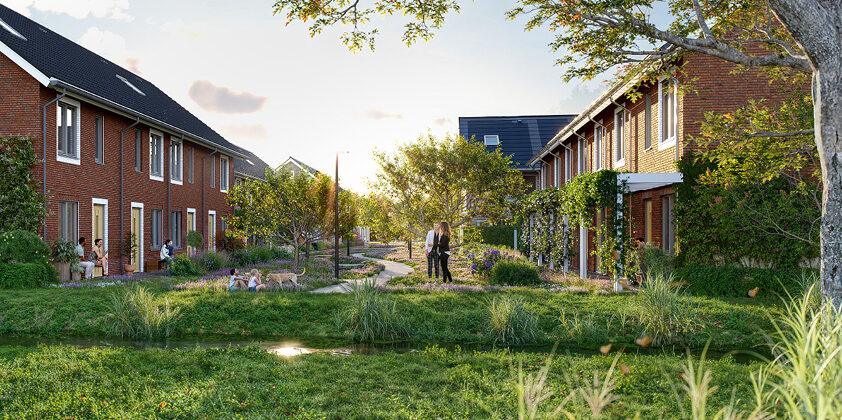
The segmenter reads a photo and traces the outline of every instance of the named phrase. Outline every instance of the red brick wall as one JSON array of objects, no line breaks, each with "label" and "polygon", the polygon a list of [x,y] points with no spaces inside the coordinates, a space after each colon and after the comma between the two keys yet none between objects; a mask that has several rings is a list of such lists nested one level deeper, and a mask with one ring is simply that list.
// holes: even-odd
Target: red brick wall
[{"label": "red brick wall", "polygon": [[[132,125],[135,120],[89,103],[80,98],[72,98],[80,101],[80,165],[56,161],[56,104],[47,107],[47,197],[49,213],[47,220],[47,241],[59,238],[58,201],[78,201],[78,235],[88,238],[88,250],[92,242],[92,198],[107,199],[108,245],[111,259],[110,274],[119,273],[118,257],[120,246],[120,131]],[[161,209],[163,214],[162,241],[170,237],[167,193],[169,176],[168,151],[171,139],[180,139],[164,131],[164,183],[149,178],[149,126],[142,123],[124,133],[124,205],[122,209],[124,234],[130,232],[130,208],[132,202],[143,203],[144,258],[148,270],[155,267],[148,264],[158,260],[158,250],[151,250],[151,209]],[[203,158],[213,152],[208,147],[192,142],[187,138],[183,145],[183,185],[169,184],[169,211],[181,211],[182,247],[176,253],[183,252],[186,247],[187,207],[196,208],[196,229],[207,239],[207,210],[217,211],[217,238],[221,233],[221,218],[231,214],[231,209],[225,201],[227,196],[219,190],[219,161],[217,153],[214,188],[210,188],[210,159],[206,159],[203,178]],[[58,96],[59,92],[42,86],[5,56],[0,57],[0,136],[19,135],[32,137],[34,148],[39,157],[43,156],[41,130],[41,107]],[[104,118],[104,162],[100,164],[94,161],[94,123],[96,115]],[[141,172],[135,171],[135,128],[141,131]],[[194,183],[188,182],[189,149],[194,148]],[[229,160],[229,189],[233,184],[233,161]],[[36,181],[41,182],[41,165],[34,169]],[[205,206],[202,210],[202,188],[205,184]]]}]

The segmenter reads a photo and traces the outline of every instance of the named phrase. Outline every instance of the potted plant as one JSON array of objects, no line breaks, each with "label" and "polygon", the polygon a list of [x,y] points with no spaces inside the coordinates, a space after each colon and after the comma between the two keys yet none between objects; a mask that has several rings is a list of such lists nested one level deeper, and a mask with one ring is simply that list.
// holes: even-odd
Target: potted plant
[{"label": "potted plant", "polygon": [[60,282],[65,283],[71,281],[72,277],[72,273],[77,273],[81,267],[79,263],[79,259],[75,251],[75,247],[72,242],[61,240],[57,240],[52,245],[52,262],[59,274]]},{"label": "potted plant", "polygon": [[196,250],[201,249],[204,244],[204,239],[202,235],[198,232],[194,230],[188,232],[186,239],[188,246],[192,247],[192,254],[195,254]]},{"label": "potted plant", "polygon": [[122,257],[128,258],[128,263],[124,264],[123,268],[126,273],[130,275],[137,269],[136,265],[131,264],[131,258],[134,254],[137,249],[136,236],[134,232],[130,232],[126,237],[121,249],[122,253]]}]

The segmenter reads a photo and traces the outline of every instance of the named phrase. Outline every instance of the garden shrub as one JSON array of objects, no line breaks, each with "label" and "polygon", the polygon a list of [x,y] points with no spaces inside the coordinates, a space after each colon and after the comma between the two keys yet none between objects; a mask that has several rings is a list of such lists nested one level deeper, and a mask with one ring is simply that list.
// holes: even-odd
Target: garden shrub
[{"label": "garden shrub", "polygon": [[201,268],[208,271],[215,271],[225,267],[228,263],[228,258],[226,254],[220,252],[209,251],[196,254],[193,258],[195,264]]},{"label": "garden shrub", "polygon": [[676,269],[675,274],[676,279],[686,283],[690,292],[695,295],[744,297],[749,290],[759,287],[758,296],[773,296],[778,295],[785,296],[787,292],[799,295],[803,288],[803,274],[818,273],[818,270],[790,268],[782,269],[747,268],[729,267],[688,267]]},{"label": "garden shrub", "polygon": [[17,230],[0,234],[0,262],[7,263],[34,263],[47,264],[52,251],[47,244],[37,235],[29,231],[21,230]]},{"label": "garden shrub", "polygon": [[261,263],[274,260],[291,260],[292,256],[287,250],[279,248],[275,248],[267,246],[249,246],[230,254],[229,260],[232,265],[239,267]]},{"label": "garden shrub", "polygon": [[48,283],[55,283],[58,279],[58,274],[54,267],[47,263],[14,263],[8,264],[0,263],[0,288],[7,289],[41,287]]},{"label": "garden shrub", "polygon": [[480,277],[487,277],[497,262],[507,259],[507,255],[495,249],[485,249],[481,256],[474,253],[468,253],[467,258],[471,264],[471,274]]},{"label": "garden shrub", "polygon": [[198,275],[203,273],[203,268],[193,259],[184,254],[179,254],[174,256],[172,261],[169,265],[169,271],[172,276],[183,276]]},{"label": "garden shrub", "polygon": [[642,249],[638,253],[640,268],[640,272],[645,275],[667,275],[673,271],[674,267],[674,257],[661,249],[648,244],[644,244]]},{"label": "garden shrub", "polygon": [[491,245],[504,246],[511,248],[514,248],[514,232],[515,228],[511,226],[481,226],[480,230],[483,243]]},{"label": "garden shrub", "polygon": [[540,283],[540,278],[537,268],[531,263],[523,261],[516,261],[502,260],[493,265],[490,275],[491,283],[499,285],[531,285]]},{"label": "garden shrub", "polygon": [[232,230],[228,229],[217,239],[216,244],[218,249],[229,252],[235,252],[245,248],[246,242],[244,237],[236,233]]},{"label": "garden shrub", "polygon": [[487,333],[490,339],[496,344],[513,344],[517,345],[533,343],[537,341],[539,334],[537,326],[537,316],[527,308],[522,297],[496,297],[488,303],[488,309],[489,319]]},{"label": "garden shrub", "polygon": [[188,245],[193,248],[197,249],[201,249],[204,245],[204,238],[200,232],[192,230],[187,233],[186,240]]}]

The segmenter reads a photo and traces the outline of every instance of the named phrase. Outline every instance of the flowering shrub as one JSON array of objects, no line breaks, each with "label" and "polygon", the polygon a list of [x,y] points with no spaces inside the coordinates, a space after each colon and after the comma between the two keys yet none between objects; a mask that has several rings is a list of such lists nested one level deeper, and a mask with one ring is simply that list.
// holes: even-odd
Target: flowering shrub
[{"label": "flowering shrub", "polygon": [[490,248],[484,250],[481,256],[471,252],[466,256],[470,263],[471,274],[480,277],[487,277],[496,263],[502,260],[509,260],[513,258],[508,253],[495,249]]},{"label": "flowering shrub", "polygon": [[204,271],[203,267],[198,264],[194,258],[191,258],[184,254],[180,254],[175,256],[169,266],[169,271],[172,276],[181,276],[196,275],[200,274]]},{"label": "flowering shrub", "polygon": [[235,252],[240,250],[244,248],[246,244],[246,238],[236,233],[233,229],[229,229],[224,232],[224,234],[217,238],[216,244],[217,248],[226,251],[231,252]]}]

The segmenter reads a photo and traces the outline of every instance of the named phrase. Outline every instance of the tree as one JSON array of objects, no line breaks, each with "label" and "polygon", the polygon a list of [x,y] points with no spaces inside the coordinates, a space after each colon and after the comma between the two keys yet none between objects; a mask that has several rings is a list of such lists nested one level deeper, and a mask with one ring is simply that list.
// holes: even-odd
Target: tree
[{"label": "tree", "polygon": [[372,235],[376,240],[387,243],[392,240],[400,238],[402,232],[399,226],[393,219],[395,216],[394,208],[395,204],[389,199],[382,195],[372,192],[365,196],[359,198],[359,217],[360,225],[370,227]]},{"label": "tree", "polygon": [[400,146],[396,154],[390,157],[381,152],[374,155],[381,171],[375,184],[375,190],[396,201],[395,211],[405,230],[416,236],[423,236],[433,221],[447,221],[455,228],[480,217],[494,221],[506,218],[512,200],[520,196],[524,190],[523,178],[517,170],[511,169],[511,160],[498,149],[492,152],[487,151],[481,142],[448,135],[440,140],[431,135],[424,135],[414,142]]},{"label": "tree", "polygon": [[17,137],[0,138],[0,185],[4,186],[0,190],[0,232],[5,232],[17,230],[25,230],[36,233],[42,226],[46,212],[44,206],[44,196],[36,189],[36,184],[32,178],[33,169],[38,162],[30,140]]},{"label": "tree", "polygon": [[292,245],[294,256],[293,270],[298,271],[300,251],[300,241],[312,234],[315,214],[322,223],[324,212],[318,214],[319,198],[313,193],[318,191],[317,182],[304,173],[295,176],[289,171],[266,171],[265,182],[251,181],[232,188],[227,197],[228,204],[236,208],[235,214],[227,219],[227,223],[234,229],[251,232],[264,236],[274,245]]},{"label": "tree", "polygon": [[[760,67],[773,72],[788,71],[800,72],[812,78],[814,125],[812,132],[818,149],[822,180],[821,270],[822,294],[837,306],[842,305],[842,222],[842,59],[842,4],[837,0],[582,0],[519,0],[508,14],[509,18],[528,16],[526,29],[545,27],[556,34],[550,45],[561,56],[557,63],[566,66],[565,79],[594,77],[610,69],[627,64],[641,64],[640,68],[656,68],[686,52],[706,54],[746,67]],[[405,25],[404,40],[409,45],[419,39],[428,40],[441,27],[448,13],[460,11],[456,0],[408,0],[374,1],[368,5],[357,0],[336,0],[321,2],[306,0],[277,0],[273,12],[286,16],[287,23],[299,20],[312,22],[310,28],[311,37],[332,25],[347,25],[352,28],[341,36],[344,43],[353,49],[360,49],[366,44],[373,48],[376,30],[363,30],[373,15],[404,15],[411,20]],[[668,9],[672,20],[668,27],[655,25],[652,18],[654,8]],[[748,136],[782,137],[810,134],[800,130],[794,133],[748,133]],[[658,48],[666,42],[669,48]]]}]

